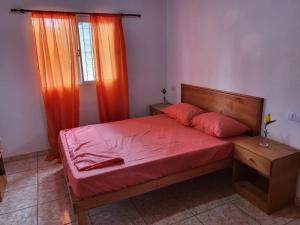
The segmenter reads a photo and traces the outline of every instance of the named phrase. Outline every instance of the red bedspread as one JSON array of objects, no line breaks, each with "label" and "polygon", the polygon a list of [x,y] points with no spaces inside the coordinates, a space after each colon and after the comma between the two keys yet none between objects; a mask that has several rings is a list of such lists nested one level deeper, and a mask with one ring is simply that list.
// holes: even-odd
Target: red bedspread
[{"label": "red bedspread", "polygon": [[[228,142],[210,136],[200,132],[192,128],[186,127],[173,120],[163,115],[158,115],[102,124],[93,125],[76,128],[66,131],[61,131],[60,135],[61,145],[61,150],[63,157],[64,170],[73,191],[78,197],[83,198],[102,193],[116,190],[182,171],[205,165],[229,157],[232,150],[232,144]],[[77,143],[87,143],[84,149],[84,153],[100,154],[104,149],[109,150],[124,160],[125,162],[87,171],[79,171],[73,161],[71,152],[67,143],[71,143],[75,141]],[[72,133],[72,137],[66,135],[67,132]]]}]

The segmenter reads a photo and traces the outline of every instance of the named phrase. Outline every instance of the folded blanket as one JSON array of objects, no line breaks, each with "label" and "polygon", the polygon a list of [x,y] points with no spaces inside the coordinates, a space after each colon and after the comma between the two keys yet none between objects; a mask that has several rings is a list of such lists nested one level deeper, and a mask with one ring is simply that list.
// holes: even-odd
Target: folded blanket
[{"label": "folded blanket", "polygon": [[123,158],[122,158],[115,154],[111,153],[101,153],[98,155],[96,155],[85,153],[81,154],[78,154],[74,160],[73,159],[74,164],[80,172],[81,171],[85,171],[103,167],[109,166],[113,164],[119,163],[123,163],[124,162]]},{"label": "folded blanket", "polygon": [[64,132],[68,146],[71,159],[72,159],[74,164],[79,171],[85,171],[108,166],[119,163],[124,163],[123,158],[118,155],[113,149],[107,146],[100,145],[96,145],[90,141],[86,141],[81,143],[78,143],[76,136],[71,130],[65,130]]}]

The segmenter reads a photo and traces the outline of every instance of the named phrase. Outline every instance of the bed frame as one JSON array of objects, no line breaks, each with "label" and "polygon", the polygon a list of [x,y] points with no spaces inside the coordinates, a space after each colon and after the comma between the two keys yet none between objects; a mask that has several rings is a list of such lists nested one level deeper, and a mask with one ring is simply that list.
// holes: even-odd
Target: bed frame
[{"label": "bed frame", "polygon": [[[195,105],[209,111],[220,112],[237,120],[247,125],[251,130],[251,135],[256,135],[260,134],[263,103],[263,99],[261,98],[234,93],[200,87],[185,84],[181,84],[181,101]],[[78,221],[78,225],[87,225],[88,223],[86,214],[88,210],[94,208],[142,194],[148,192],[167,186],[216,171],[232,167],[232,159],[226,159],[214,163],[182,172],[170,175],[137,185],[125,188],[120,190],[102,194],[84,199],[78,199],[72,192],[70,188],[68,188],[74,211],[77,215]]]}]

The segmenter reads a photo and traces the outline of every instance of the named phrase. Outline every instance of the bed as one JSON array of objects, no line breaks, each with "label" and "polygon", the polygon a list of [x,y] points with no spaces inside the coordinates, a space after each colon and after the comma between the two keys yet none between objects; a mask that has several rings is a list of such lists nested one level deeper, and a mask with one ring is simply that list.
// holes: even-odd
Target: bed
[{"label": "bed", "polygon": [[[64,170],[74,210],[77,215],[79,225],[86,225],[86,211],[92,208],[131,197],[160,188],[205,174],[230,167],[232,163],[231,155],[233,147],[230,141],[215,138],[200,132],[192,128],[184,126],[164,115],[157,115],[103,124],[93,125],[72,129],[71,135],[66,131],[60,132],[60,148]],[[255,97],[226,92],[182,84],[181,86],[182,102],[190,103],[208,111],[216,111],[232,117],[246,124],[251,130],[251,135],[255,135],[260,133],[263,99]],[[100,147],[104,144],[115,147],[124,160],[124,163],[117,163],[110,166],[86,171],[79,171],[72,161],[68,149],[72,140],[84,140],[84,143],[89,143],[90,148]]]}]

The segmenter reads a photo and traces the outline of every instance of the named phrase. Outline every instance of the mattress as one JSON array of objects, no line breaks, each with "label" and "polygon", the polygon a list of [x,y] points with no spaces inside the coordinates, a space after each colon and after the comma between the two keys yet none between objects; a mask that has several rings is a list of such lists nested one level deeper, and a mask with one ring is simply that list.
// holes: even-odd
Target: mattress
[{"label": "mattress", "polygon": [[184,126],[172,119],[162,114],[162,115],[151,116],[132,119],[108,123],[85,126],[71,129],[76,134],[78,139],[89,142],[91,147],[97,148],[99,141],[104,142],[113,147],[124,160],[124,163],[117,164],[87,171],[78,171],[71,159],[65,134],[67,131],[60,131],[60,147],[65,176],[72,191],[78,198],[83,199],[100,194],[118,190],[176,173],[202,166],[228,158],[231,154],[233,146],[230,142],[207,135],[192,128]]}]

